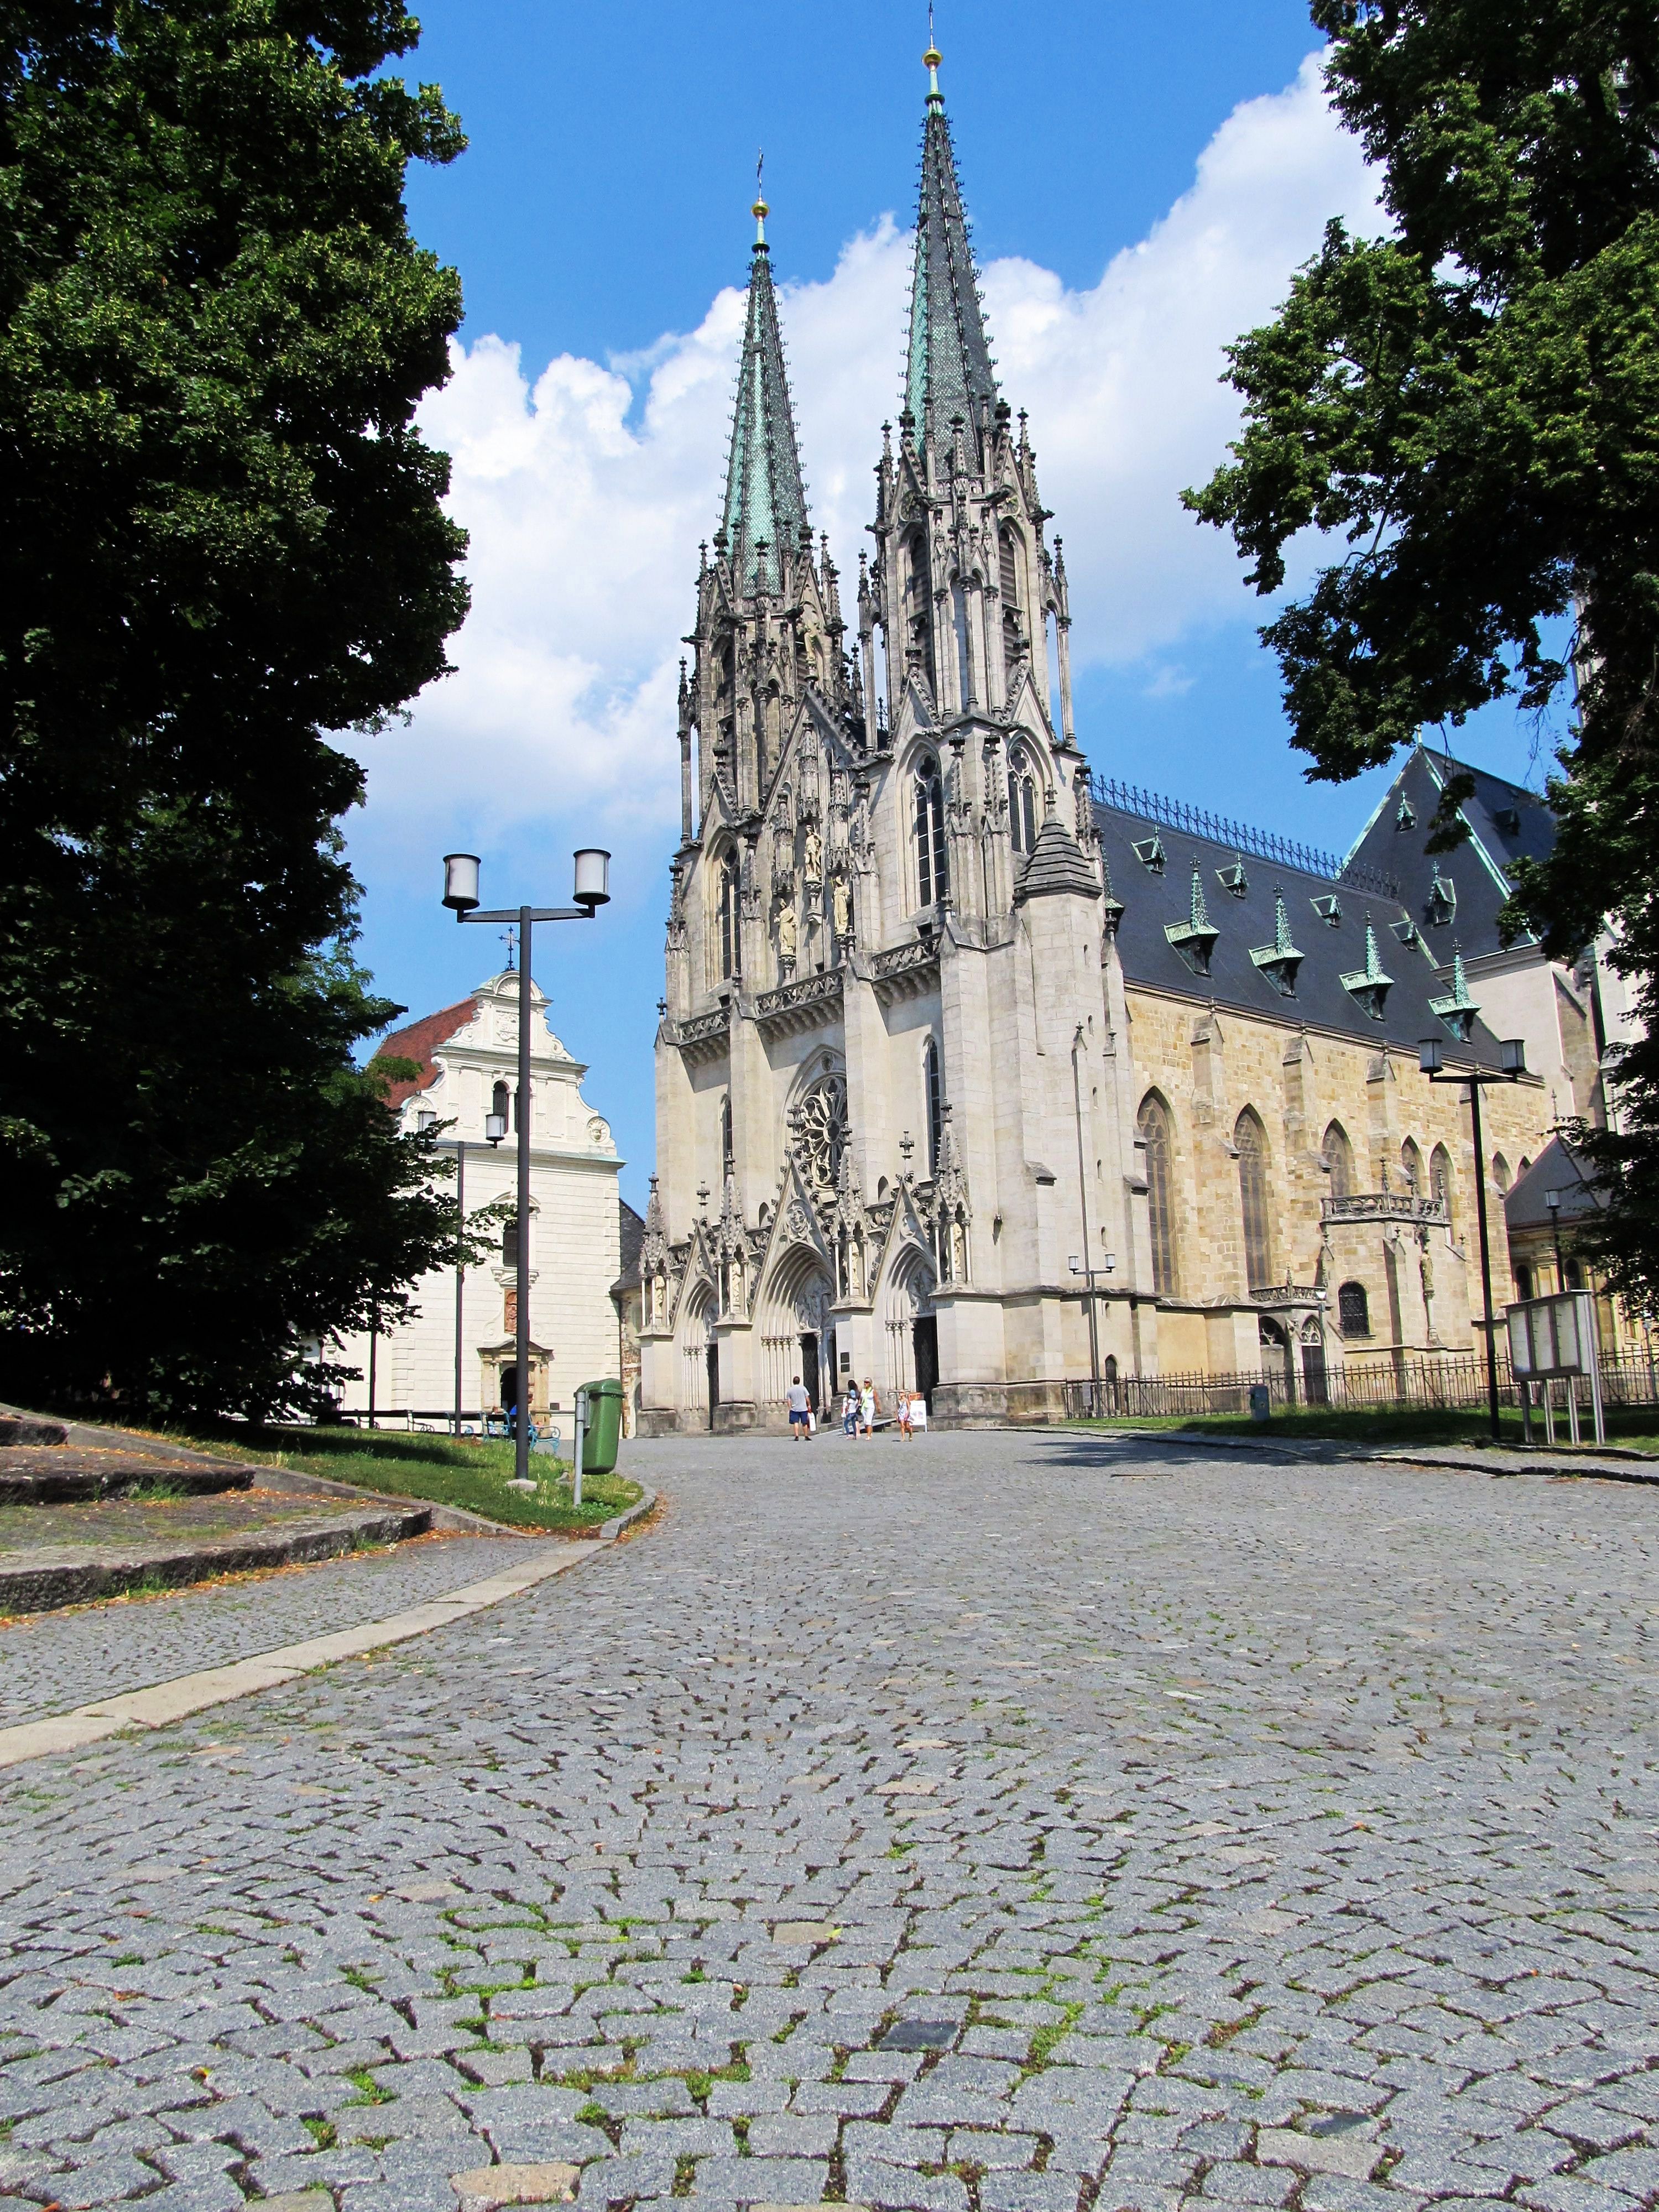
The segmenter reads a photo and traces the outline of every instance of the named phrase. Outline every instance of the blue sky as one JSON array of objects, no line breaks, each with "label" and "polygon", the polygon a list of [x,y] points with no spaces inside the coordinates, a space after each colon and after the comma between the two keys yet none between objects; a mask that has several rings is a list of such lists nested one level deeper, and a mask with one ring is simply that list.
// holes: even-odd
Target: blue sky
[{"label": "blue sky", "polygon": [[[548,0],[435,0],[407,73],[441,84],[471,141],[453,167],[413,173],[408,197],[416,234],[461,270],[468,310],[455,382],[425,410],[427,431],[456,455],[454,509],[473,532],[474,616],[453,648],[460,673],[416,704],[411,727],[363,743],[370,801],[347,825],[365,896],[362,956],[382,987],[418,1015],[463,996],[501,953],[483,929],[458,930],[438,908],[438,855],[453,843],[483,853],[489,904],[563,899],[574,844],[613,848],[617,902],[591,927],[550,930],[535,963],[559,1035],[592,1068],[586,1093],[617,1130],[628,1195],[641,1204],[653,1150],[651,1058],[667,860],[677,828],[673,665],[691,611],[697,540],[715,521],[757,144],[765,144],[774,252],[815,512],[844,571],[855,569],[881,418],[893,409],[903,343],[903,283],[922,102],[926,9],[848,0],[833,11],[735,0],[608,10]],[[1313,31],[1296,0],[1192,0],[1182,9],[1060,5],[1025,11],[956,0],[938,13],[945,82],[1005,390],[1030,410],[1043,486],[1073,574],[1079,735],[1097,769],[1316,843],[1346,848],[1374,805],[1377,783],[1309,787],[1286,743],[1275,674],[1229,548],[1181,515],[1176,494],[1223,457],[1231,401],[1216,383],[1223,342],[1269,313],[1331,212],[1369,220],[1370,182],[1318,97]],[[1499,772],[1526,775],[1534,732],[1499,711],[1461,744]]]}]

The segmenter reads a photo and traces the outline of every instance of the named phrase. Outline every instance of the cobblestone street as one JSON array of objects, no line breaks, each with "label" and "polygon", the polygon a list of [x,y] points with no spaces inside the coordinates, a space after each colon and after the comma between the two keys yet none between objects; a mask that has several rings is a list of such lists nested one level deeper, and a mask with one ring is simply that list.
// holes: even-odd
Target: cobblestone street
[{"label": "cobblestone street", "polygon": [[[458,2205],[451,2179],[497,2161],[579,2166],[580,2207],[683,2196],[721,2205],[848,2203],[928,2212],[1158,2212],[1178,2203],[1372,2212],[1442,2201],[1598,2212],[1659,2200],[1659,1729],[1649,1657],[1659,1501],[1644,1488],[1273,1459],[1091,1436],[987,1434],[861,1444],[685,1442],[634,1449],[627,1465],[667,1501],[658,1527],[521,1597],[372,1661],[348,1662],[149,1736],[0,1775],[6,1973],[0,2004],[0,2204],[228,2209],[263,2197],[349,2212]],[[54,1632],[82,1667],[86,1615],[29,1631],[31,1677],[49,1682]],[[107,1613],[110,1671],[133,1680],[143,1606]],[[267,1583],[272,1646],[307,1588],[300,1573]]]}]

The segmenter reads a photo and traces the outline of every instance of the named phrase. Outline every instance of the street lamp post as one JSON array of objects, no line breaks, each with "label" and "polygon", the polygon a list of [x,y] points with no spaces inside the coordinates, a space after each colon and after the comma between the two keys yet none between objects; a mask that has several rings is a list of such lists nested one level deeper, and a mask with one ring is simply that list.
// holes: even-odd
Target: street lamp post
[{"label": "street lamp post", "polygon": [[1544,1194],[1550,1218],[1556,1267],[1558,1292],[1565,1290],[1565,1271],[1560,1238],[1559,1219],[1562,1194],[1558,1188],[1546,1190]]},{"label": "street lamp post", "polygon": [[1500,1441],[1499,1404],[1480,1101],[1481,1090],[1488,1082],[1515,1082],[1526,1073],[1524,1040],[1510,1039],[1500,1042],[1500,1067],[1496,1071],[1472,1067],[1444,1069],[1441,1045],[1437,1038],[1420,1041],[1419,1067],[1431,1081],[1468,1085],[1471,1104],[1479,1239],[1485,1321],[1488,1405],[1492,1442]]},{"label": "street lamp post", "polygon": [[479,899],[480,858],[466,854],[445,854],[444,905],[455,913],[458,922],[517,923],[520,954],[518,1042],[515,1344],[516,1397],[514,1425],[516,1480],[529,1480],[529,1306],[526,1258],[529,1246],[530,1189],[532,934],[535,923],[592,918],[598,908],[609,901],[608,876],[610,853],[599,848],[581,848],[574,854],[574,906],[565,908],[482,910]]}]

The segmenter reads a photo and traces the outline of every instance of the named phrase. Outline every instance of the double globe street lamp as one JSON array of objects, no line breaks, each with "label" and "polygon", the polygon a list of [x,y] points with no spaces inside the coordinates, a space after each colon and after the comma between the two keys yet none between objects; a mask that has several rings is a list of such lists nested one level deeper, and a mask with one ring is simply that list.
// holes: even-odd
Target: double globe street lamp
[{"label": "double globe street lamp", "polygon": [[[518,926],[520,953],[518,1036],[515,1348],[516,1382],[514,1418],[515,1480],[529,1481],[530,1340],[527,1254],[529,1248],[531,1139],[532,981],[533,926],[537,923],[592,918],[599,907],[609,902],[609,853],[600,848],[580,848],[574,853],[574,905],[565,908],[481,909],[479,889],[480,856],[459,853],[445,855],[444,905],[455,913],[457,922],[507,923]],[[495,1144],[506,1134],[504,1117],[492,1115],[486,1120],[486,1137]]]}]

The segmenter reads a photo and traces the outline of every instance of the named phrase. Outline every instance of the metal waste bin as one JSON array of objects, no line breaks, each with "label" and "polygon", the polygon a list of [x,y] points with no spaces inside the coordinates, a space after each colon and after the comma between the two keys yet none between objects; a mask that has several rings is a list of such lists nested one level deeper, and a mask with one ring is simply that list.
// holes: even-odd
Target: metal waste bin
[{"label": "metal waste bin", "polygon": [[617,1466],[621,1436],[623,1395],[622,1383],[615,1378],[605,1378],[583,1385],[586,1401],[586,1424],[581,1466],[584,1474],[603,1474],[611,1473]]}]

